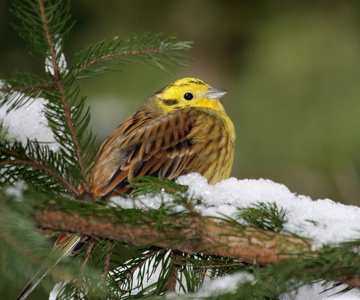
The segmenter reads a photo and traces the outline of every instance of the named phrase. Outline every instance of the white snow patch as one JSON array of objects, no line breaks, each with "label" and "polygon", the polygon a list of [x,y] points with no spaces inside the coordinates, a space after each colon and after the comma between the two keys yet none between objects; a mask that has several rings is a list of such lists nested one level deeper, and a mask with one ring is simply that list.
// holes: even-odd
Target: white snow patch
[{"label": "white snow patch", "polygon": [[357,289],[353,289],[344,293],[337,294],[347,287],[346,285],[341,285],[326,291],[324,290],[331,288],[334,283],[335,282],[326,284],[322,281],[311,285],[307,285],[300,288],[297,292],[289,293],[280,296],[279,300],[301,300],[305,299],[318,300],[327,300],[331,299],[342,300],[351,300],[360,299],[360,291]]},{"label": "white snow patch", "polygon": [[23,192],[27,189],[27,184],[23,181],[17,181],[19,182],[14,182],[14,184],[13,185],[6,188],[5,191],[5,192],[7,195],[16,197],[16,199],[21,200],[23,196]]},{"label": "white snow patch", "polygon": [[59,282],[61,283],[58,283],[54,286],[52,291],[51,291],[49,296],[49,300],[56,300],[58,295],[61,290],[62,287],[64,283],[63,282]]},{"label": "white snow patch", "polygon": [[[0,108],[0,122],[8,129],[8,133],[11,138],[14,138],[19,141],[25,146],[27,141],[27,139],[49,144],[50,148],[54,151],[58,150],[59,146],[54,137],[52,131],[48,125],[48,121],[44,113],[44,107],[47,103],[48,100],[41,98],[34,98],[22,107],[6,112],[10,105],[5,105]],[[21,95],[18,93],[14,93],[14,98]]]},{"label": "white snow patch", "polygon": [[[60,73],[65,75],[69,72],[67,68],[67,62],[62,47],[62,39],[60,39],[58,34],[54,36],[56,41],[57,40],[55,44],[55,50],[57,59],[57,63]],[[51,55],[49,55],[45,60],[45,71],[53,76],[55,76],[55,72],[53,63],[53,59]]]},{"label": "white snow patch", "polygon": [[[322,281],[314,284],[303,286],[298,291],[280,295],[279,300],[301,300],[305,299],[318,300],[334,299],[339,300],[351,300],[360,299],[360,291],[357,289],[350,290],[345,293],[339,293],[348,286],[342,285],[332,288],[335,282],[326,283]],[[240,272],[218,278],[209,280],[205,282],[198,292],[187,295],[186,299],[204,299],[207,297],[215,297],[224,293],[235,293],[238,286],[247,281],[253,281],[254,279],[253,275],[247,272]],[[180,299],[179,294],[173,293],[169,293],[166,298],[173,299]]]},{"label": "white snow patch", "polygon": [[245,272],[240,272],[232,274],[226,276],[215,279],[210,280],[204,283],[200,290],[194,296],[201,298],[220,295],[223,293],[234,293],[236,290],[238,285],[246,281],[249,281],[254,279],[252,274]]},{"label": "white snow patch", "polygon": [[283,208],[288,212],[286,216],[287,222],[284,229],[312,239],[316,242],[322,244],[332,244],[353,239],[360,237],[360,224],[358,221],[360,213],[360,208],[356,206],[346,205],[341,204],[328,199],[313,200],[309,197],[292,193],[285,185],[277,183],[267,179],[245,179],[241,180],[234,178],[230,178],[212,186],[206,183],[206,179],[195,173],[178,178],[178,183],[188,185],[190,194],[203,199],[203,206],[196,207],[205,215],[221,216],[223,214],[235,218],[237,212],[237,208],[244,208],[260,202],[269,203],[276,203],[279,208]]}]

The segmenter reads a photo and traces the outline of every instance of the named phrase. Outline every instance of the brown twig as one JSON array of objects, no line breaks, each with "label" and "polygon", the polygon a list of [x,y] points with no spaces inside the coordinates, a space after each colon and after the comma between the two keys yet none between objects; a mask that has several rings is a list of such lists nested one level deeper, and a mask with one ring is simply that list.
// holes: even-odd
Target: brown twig
[{"label": "brown twig", "polygon": [[185,207],[189,210],[190,214],[194,217],[197,215],[195,213],[189,204],[188,201],[185,201],[184,203]]},{"label": "brown twig", "polygon": [[236,266],[243,266],[246,264],[242,262],[237,262],[239,263],[228,263],[220,264],[216,264],[202,265],[197,267],[201,269],[206,268],[224,268]]},{"label": "brown twig", "polygon": [[86,252],[86,255],[83,263],[82,266],[85,267],[91,255],[91,253],[93,249],[95,246],[96,242],[95,240],[91,240],[90,243],[90,244]]},{"label": "brown twig", "polygon": [[19,91],[32,89],[43,88],[55,88],[58,86],[54,83],[47,83],[43,84],[37,84],[24,86],[18,87],[14,87],[10,88],[0,89],[3,92]]},{"label": "brown twig", "polygon": [[156,186],[164,189],[174,194],[178,193],[178,191],[165,185],[166,184],[154,183],[154,186]]},{"label": "brown twig", "polygon": [[177,261],[180,256],[175,252],[177,251],[171,251],[171,258],[170,258],[172,261],[174,266],[172,271],[167,280],[165,284],[165,287],[163,292],[175,292],[177,280],[178,278],[180,268],[178,263],[177,265]]},{"label": "brown twig", "polygon": [[53,40],[52,39],[48,22],[46,15],[44,2],[43,0],[39,0],[39,4],[41,15],[42,21],[44,25],[44,29],[46,36],[47,42],[49,46],[50,54],[52,62],[52,66],[54,70],[54,75],[56,82],[57,88],[60,94],[61,100],[63,105],[68,128],[70,132],[71,138],[73,142],[76,155],[79,166],[83,177],[82,184],[84,191],[89,195],[90,188],[85,180],[86,176],[86,172],[81,154],[79,145],[73,124],[69,107],[67,101],[59,67],[56,58],[56,52]]},{"label": "brown twig", "polygon": [[348,274],[350,275],[345,275],[339,276],[335,279],[341,283],[349,285],[351,287],[353,287],[360,288],[360,275],[358,274]]},{"label": "brown twig", "polygon": [[107,251],[109,252],[106,255],[105,265],[104,272],[104,276],[105,278],[108,274],[110,270],[111,260],[112,252],[110,251],[113,245],[113,243],[114,242],[110,241],[108,247]]},{"label": "brown twig", "polygon": [[214,279],[216,278],[210,275],[205,272],[201,271],[200,273],[204,275],[205,276],[209,277],[210,279]]}]

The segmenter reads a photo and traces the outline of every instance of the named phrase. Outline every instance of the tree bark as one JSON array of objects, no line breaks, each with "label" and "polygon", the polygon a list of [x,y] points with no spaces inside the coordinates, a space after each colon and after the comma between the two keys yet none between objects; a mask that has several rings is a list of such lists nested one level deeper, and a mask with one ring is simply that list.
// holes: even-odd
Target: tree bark
[{"label": "tree bark", "polygon": [[87,236],[116,240],[137,245],[152,245],[164,248],[168,248],[186,253],[202,253],[210,255],[217,255],[237,259],[251,264],[270,265],[298,253],[311,251],[311,241],[273,232],[229,222],[219,222],[210,217],[185,217],[163,221],[162,225],[158,230],[155,223],[132,226],[123,222],[94,217],[84,217],[75,212],[71,213],[62,211],[55,211],[45,210],[37,214],[36,219],[41,228],[56,231],[64,231],[75,232]]}]

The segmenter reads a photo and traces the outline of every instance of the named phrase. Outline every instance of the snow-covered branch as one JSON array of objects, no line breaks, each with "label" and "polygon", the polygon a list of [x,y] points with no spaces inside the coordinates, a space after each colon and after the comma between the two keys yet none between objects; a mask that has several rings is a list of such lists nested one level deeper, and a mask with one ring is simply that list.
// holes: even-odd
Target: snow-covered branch
[{"label": "snow-covered branch", "polygon": [[[52,231],[61,231],[76,232],[88,236],[120,241],[138,246],[154,246],[178,251],[189,254],[199,253],[209,255],[216,255],[236,259],[247,264],[262,265],[270,265],[286,259],[316,257],[320,254],[316,251],[310,251],[313,245],[311,240],[287,235],[243,225],[236,226],[233,222],[220,221],[210,217],[182,217],[175,220],[171,219],[164,220],[161,229],[157,229],[155,222],[138,225],[127,224],[118,219],[111,220],[101,217],[85,217],[76,212],[64,211],[45,210],[37,214],[36,221],[41,228]],[[356,274],[335,276],[337,281],[353,287],[360,287],[360,276]]]},{"label": "snow-covered branch", "polygon": [[59,231],[77,232],[89,236],[121,241],[139,246],[144,245],[152,245],[164,248],[169,248],[190,254],[195,253],[201,253],[239,259],[247,263],[263,265],[268,265],[290,257],[294,257],[294,253],[302,253],[311,251],[312,241],[291,236],[242,225],[224,221],[220,222],[210,217],[182,217],[175,220],[171,219],[163,220],[162,229],[156,229],[156,223],[151,223],[134,226],[120,221],[110,220],[99,217],[88,217],[80,216],[76,211],[70,212],[45,210],[37,215],[36,220],[41,228]]}]

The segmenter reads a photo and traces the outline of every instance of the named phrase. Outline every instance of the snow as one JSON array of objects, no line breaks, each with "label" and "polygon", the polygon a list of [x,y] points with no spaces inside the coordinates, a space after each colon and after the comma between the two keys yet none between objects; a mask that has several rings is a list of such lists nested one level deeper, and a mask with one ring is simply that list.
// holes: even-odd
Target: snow
[{"label": "snow", "polygon": [[[41,98],[35,98],[30,100],[27,104],[15,110],[7,111],[10,105],[7,104],[0,108],[0,120],[7,129],[9,137],[20,141],[25,146],[27,142],[27,139],[32,140],[37,140],[38,142],[47,143],[52,150],[54,151],[58,150],[59,146],[55,140],[52,131],[48,125],[48,121],[44,113],[44,108],[48,100]],[[21,96],[21,93],[15,92],[13,96],[15,98]]]},{"label": "snow", "polygon": [[250,281],[255,278],[249,273],[245,272],[237,272],[239,273],[232,274],[212,280],[207,280],[199,290],[197,293],[195,293],[196,298],[203,298],[207,297],[220,295],[225,292],[230,293],[234,293],[236,290],[238,285],[246,281]]},{"label": "snow", "polygon": [[49,300],[56,300],[58,295],[59,294],[64,283],[62,282],[58,283],[54,286],[54,287],[52,291],[51,291],[49,296]]},{"label": "snow", "polygon": [[12,186],[8,186],[5,190],[5,194],[11,196],[15,197],[15,199],[21,200],[23,196],[23,192],[27,189],[28,186],[27,185],[24,181],[17,181],[19,182],[15,182]]},{"label": "snow", "polygon": [[[292,193],[285,185],[274,182],[268,179],[242,179],[230,178],[215,185],[209,185],[206,179],[199,174],[193,173],[178,178],[177,182],[189,187],[188,193],[196,198],[202,198],[202,204],[195,207],[196,210],[207,216],[221,217],[228,216],[235,219],[239,208],[245,208],[260,202],[269,203],[276,203],[278,207],[287,210],[287,221],[284,227],[285,230],[312,239],[317,247],[327,244],[336,244],[341,242],[360,238],[360,222],[358,221],[360,213],[360,207],[340,204],[329,199],[325,199],[313,200],[309,197]],[[159,208],[162,203],[172,201],[171,196],[165,193],[155,196],[142,196],[137,200],[131,200],[118,197],[111,198],[113,202],[125,208],[131,208],[135,207],[143,209],[152,208],[154,209]],[[178,209],[185,209],[179,206]]]},{"label": "snow", "polygon": [[323,282],[319,282],[312,285],[303,286],[295,293],[288,293],[283,295],[278,299],[283,300],[301,300],[305,299],[316,300],[334,299],[339,300],[351,300],[360,299],[360,291],[357,289],[350,290],[345,293],[335,294],[340,292],[348,286],[344,285],[341,285],[329,290],[324,292],[327,288],[331,288],[335,282],[326,284]]},{"label": "snow", "polygon": [[[347,286],[341,285],[326,291],[325,290],[332,287],[333,283],[326,284],[323,282],[319,282],[312,285],[308,285],[300,288],[297,292],[280,295],[279,300],[302,300],[306,299],[313,300],[323,300],[327,299],[346,300],[354,300],[360,298],[360,291],[355,289],[348,291],[345,293],[336,294],[343,290]],[[240,272],[229,275],[206,282],[203,286],[197,293],[191,294],[185,299],[203,299],[206,297],[221,295],[221,293],[235,293],[237,286],[246,281],[250,281],[254,278],[252,275],[246,272]],[[170,299],[179,299],[176,293],[172,293],[166,297]]]},{"label": "snow", "polygon": [[[360,299],[360,291],[355,289],[348,291],[345,293],[339,293],[348,286],[344,285],[341,285],[334,288],[330,288],[336,283],[329,283],[325,284],[323,281],[314,284],[301,287],[297,292],[287,293],[279,296],[279,300],[302,300],[306,299],[311,300],[324,300],[328,299],[345,300],[351,300]],[[253,280],[253,276],[246,272],[239,272],[223,277],[206,281],[197,293],[190,294],[184,299],[204,299],[211,296],[215,297],[224,293],[235,293],[238,286],[244,282]],[[177,293],[169,293],[166,298],[171,299],[181,299]]]},{"label": "snow", "polygon": [[[57,62],[60,73],[66,75],[68,72],[67,63],[64,52],[63,53],[62,39],[58,37],[60,36],[58,34],[54,36],[55,44],[55,53],[56,51]],[[45,71],[53,76],[55,76],[55,71],[53,66],[52,57],[49,52],[49,56],[45,59]]]}]

